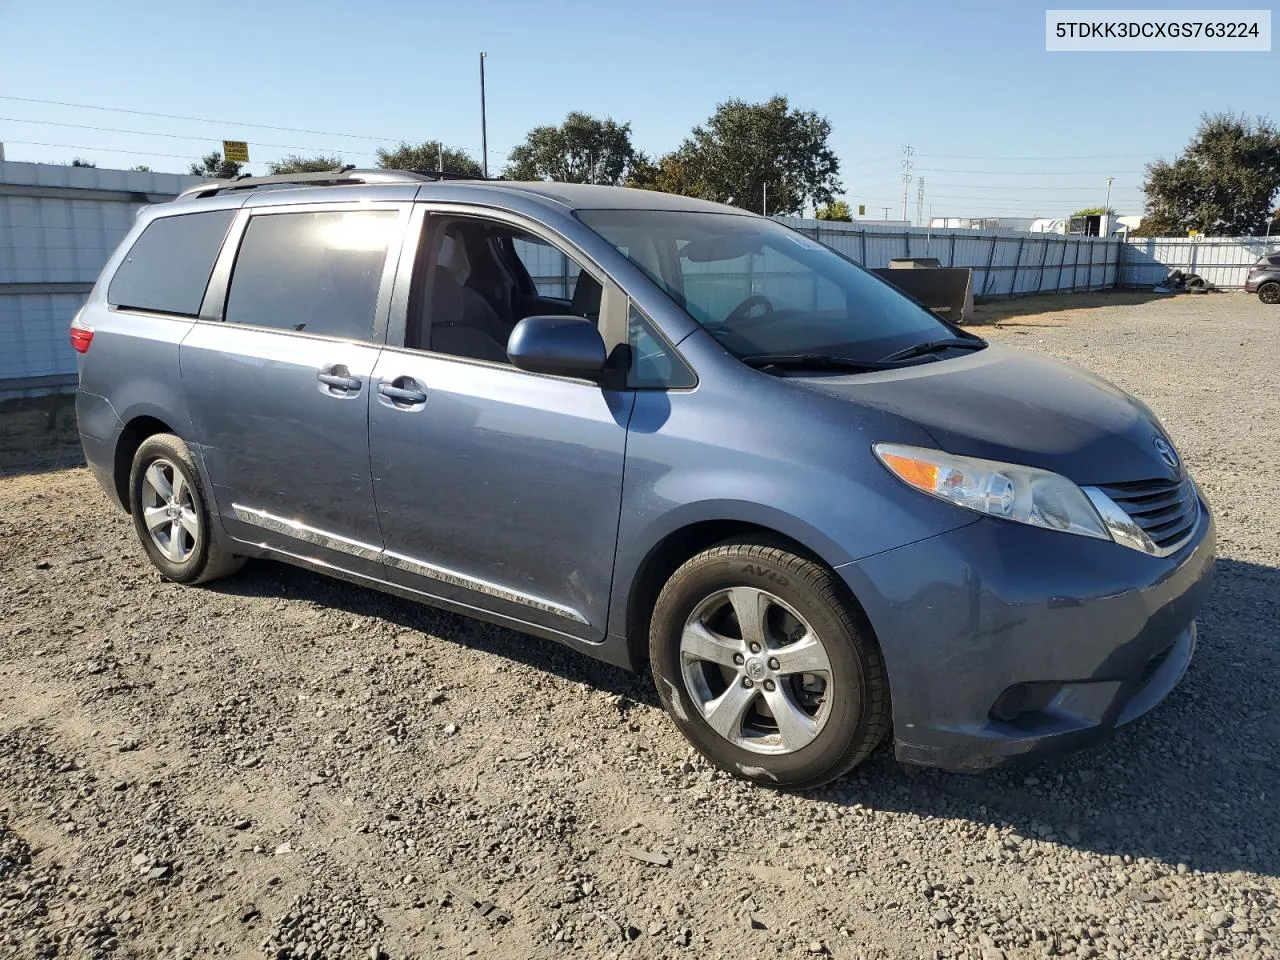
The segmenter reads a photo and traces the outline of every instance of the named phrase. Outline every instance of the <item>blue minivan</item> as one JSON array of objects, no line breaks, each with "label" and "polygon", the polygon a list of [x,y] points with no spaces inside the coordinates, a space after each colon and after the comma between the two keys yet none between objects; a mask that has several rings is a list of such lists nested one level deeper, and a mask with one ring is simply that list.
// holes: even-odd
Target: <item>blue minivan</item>
[{"label": "blue minivan", "polygon": [[209,182],[142,212],[71,326],[80,369],[77,409],[86,460],[109,496],[131,515],[143,550],[166,578],[195,585],[234,572],[248,558],[276,559],[561,642],[627,669],[649,668],[672,721],[712,762],[740,777],[789,789],[814,786],[845,774],[890,734],[899,760],[964,771],[1091,740],[1153,708],[1181,679],[1196,646],[1195,615],[1209,587],[1216,536],[1208,507],[1156,416],[1141,402],[1084,370],[990,343],[945,321],[862,268],[799,232],[739,209],[661,193],[596,186],[452,180],[429,174],[343,169],[328,173]]}]

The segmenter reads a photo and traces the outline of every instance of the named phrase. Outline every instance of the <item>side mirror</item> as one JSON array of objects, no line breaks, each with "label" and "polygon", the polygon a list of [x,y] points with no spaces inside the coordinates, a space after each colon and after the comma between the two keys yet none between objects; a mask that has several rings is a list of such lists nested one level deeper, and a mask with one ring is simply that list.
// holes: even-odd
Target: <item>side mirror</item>
[{"label": "side mirror", "polygon": [[571,316],[531,316],[520,321],[513,330],[508,341],[507,354],[512,363],[518,368],[532,372],[593,379],[603,371],[606,361],[605,345],[594,323],[583,318]]}]

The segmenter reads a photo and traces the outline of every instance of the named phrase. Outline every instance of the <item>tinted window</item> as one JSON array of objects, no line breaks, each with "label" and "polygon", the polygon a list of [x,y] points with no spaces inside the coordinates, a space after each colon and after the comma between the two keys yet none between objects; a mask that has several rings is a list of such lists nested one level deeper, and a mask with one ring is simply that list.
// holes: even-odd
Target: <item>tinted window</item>
[{"label": "tinted window", "polygon": [[524,235],[513,241],[513,249],[533,281],[539,295],[568,300],[572,298],[580,269],[560,251],[538,238],[530,235]]},{"label": "tinted window", "polygon": [[372,338],[375,308],[388,248],[396,233],[397,213],[390,211],[338,211],[258,215],[249,220],[232,275],[225,315],[226,321],[365,340]]},{"label": "tinted window", "polygon": [[[728,350],[739,356],[762,354],[831,354],[858,359],[877,359],[917,342],[954,336],[933,314],[868,272],[824,246],[777,223],[758,217],[723,214],[638,210],[579,210],[578,217],[630,259]],[[653,254],[642,257],[637,252],[647,249]]]},{"label": "tinted window", "polygon": [[158,218],[147,226],[115,273],[108,288],[108,300],[112,305],[191,316],[197,316],[217,254],[235,213],[232,209]]},{"label": "tinted window", "polygon": [[640,388],[667,388],[692,387],[696,382],[693,373],[684,362],[658,333],[649,321],[635,306],[631,304],[628,319],[628,339],[631,356],[631,363],[628,377],[628,386]]}]

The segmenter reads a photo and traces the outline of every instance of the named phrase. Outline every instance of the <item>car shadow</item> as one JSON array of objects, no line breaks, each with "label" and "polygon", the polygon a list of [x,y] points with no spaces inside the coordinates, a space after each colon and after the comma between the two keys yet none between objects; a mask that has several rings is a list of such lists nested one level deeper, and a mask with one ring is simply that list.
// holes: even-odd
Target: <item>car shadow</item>
[{"label": "car shadow", "polygon": [[315,573],[297,566],[269,560],[252,560],[238,575],[211,583],[203,589],[244,597],[287,597],[307,601],[362,616],[375,617],[406,630],[417,631],[559,676],[563,679],[616,693],[657,709],[662,707],[649,679],[595,659],[556,642]]},{"label": "car shadow", "polygon": [[1156,859],[1192,870],[1223,872],[1243,870],[1280,878],[1280,658],[1280,568],[1231,560],[1218,560],[1214,591],[1201,612],[1199,646],[1185,679],[1156,710],[1091,748],[976,775],[956,774],[895,764],[888,749],[882,749],[866,767],[814,794],[815,798],[926,817],[954,818],[1011,830],[1023,838],[1039,837],[1100,854]]},{"label": "car shadow", "polygon": [[[1280,708],[1280,640],[1280,567],[1219,559],[1214,590],[1199,619],[1201,641],[1185,679],[1153,712],[1097,745],[1078,752],[978,774],[957,774],[897,764],[887,744],[850,776],[804,795],[808,800],[911,813],[921,817],[960,819],[1101,854],[1156,859],[1192,870],[1223,872],[1242,870],[1280,878]],[[649,679],[592,659],[560,645],[281,564],[257,561],[240,574],[209,588],[244,596],[288,596],[386,620],[401,627],[434,635],[661,709]]]}]

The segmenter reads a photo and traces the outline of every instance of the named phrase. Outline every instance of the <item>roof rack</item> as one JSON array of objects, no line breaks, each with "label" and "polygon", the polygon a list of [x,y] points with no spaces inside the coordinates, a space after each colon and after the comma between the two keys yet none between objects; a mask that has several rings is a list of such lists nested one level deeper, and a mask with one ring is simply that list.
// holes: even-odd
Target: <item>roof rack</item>
[{"label": "roof rack", "polygon": [[195,185],[183,191],[178,197],[210,197],[220,193],[274,186],[330,186],[360,184],[399,183],[424,182],[449,179],[475,179],[465,175],[443,171],[375,170],[358,170],[352,164],[327,171],[285,174],[259,177],[244,175],[228,180],[215,180]]}]

